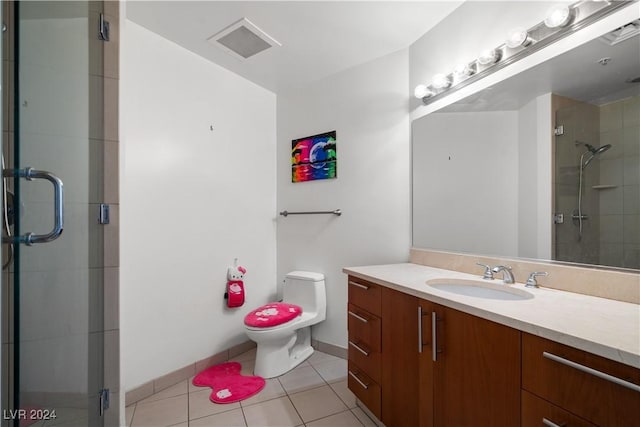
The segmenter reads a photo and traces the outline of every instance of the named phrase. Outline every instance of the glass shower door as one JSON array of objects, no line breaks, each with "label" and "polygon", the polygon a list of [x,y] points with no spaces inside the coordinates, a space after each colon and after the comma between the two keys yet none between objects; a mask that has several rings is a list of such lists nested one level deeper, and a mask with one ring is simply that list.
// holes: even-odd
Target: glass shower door
[{"label": "glass shower door", "polygon": [[[13,279],[13,346],[10,358],[13,362],[12,409],[21,411],[10,414],[14,425],[20,424],[17,419],[46,420],[47,425],[77,425],[98,426],[103,424],[99,406],[103,377],[103,232],[98,220],[98,210],[102,195],[102,95],[102,78],[97,71],[102,64],[102,49],[97,36],[97,24],[102,2],[75,1],[63,2],[24,2],[14,3],[16,45],[14,160],[13,186],[15,191],[16,214],[13,236],[47,235],[59,226],[58,210],[63,208],[64,230],[60,236],[47,242],[28,244],[29,237],[18,237],[23,243],[14,244]],[[63,182],[63,199],[54,179],[28,179],[29,168],[49,173]]]},{"label": "glass shower door", "polygon": [[592,264],[599,264],[599,197],[591,188],[598,182],[599,170],[598,162],[593,162],[588,168],[584,167],[584,155],[588,152],[587,145],[599,147],[599,111],[597,106],[580,102],[576,102],[571,105],[556,110],[556,123],[563,128],[555,137],[555,190],[555,250],[554,259],[564,261]]}]

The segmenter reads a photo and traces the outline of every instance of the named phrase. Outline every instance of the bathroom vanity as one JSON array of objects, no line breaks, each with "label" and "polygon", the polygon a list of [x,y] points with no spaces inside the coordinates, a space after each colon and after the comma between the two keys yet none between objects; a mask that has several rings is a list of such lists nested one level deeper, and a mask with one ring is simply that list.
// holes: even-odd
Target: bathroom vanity
[{"label": "bathroom vanity", "polygon": [[522,298],[507,300],[459,294],[428,285],[438,281],[467,283],[482,282],[479,276],[414,264],[389,265],[345,268],[348,278],[348,387],[366,407],[387,427],[398,426],[640,426],[640,306],[633,304],[545,288],[525,289],[522,284],[504,285],[498,278],[490,283],[495,287],[509,286],[508,291],[521,294]]}]

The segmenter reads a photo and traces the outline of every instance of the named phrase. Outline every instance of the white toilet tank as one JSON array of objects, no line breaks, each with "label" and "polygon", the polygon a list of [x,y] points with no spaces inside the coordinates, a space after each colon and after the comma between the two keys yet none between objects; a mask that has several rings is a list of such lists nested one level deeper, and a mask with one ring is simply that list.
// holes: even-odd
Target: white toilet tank
[{"label": "white toilet tank", "polygon": [[320,273],[301,271],[295,271],[288,273],[285,277],[285,282],[283,288],[283,302],[300,305],[305,313],[317,313],[324,317],[326,310],[326,296],[324,275]]}]

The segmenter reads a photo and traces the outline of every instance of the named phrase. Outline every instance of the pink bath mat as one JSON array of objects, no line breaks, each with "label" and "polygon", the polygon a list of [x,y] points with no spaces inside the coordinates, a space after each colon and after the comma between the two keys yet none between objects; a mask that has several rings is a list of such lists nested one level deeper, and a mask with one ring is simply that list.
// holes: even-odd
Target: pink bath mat
[{"label": "pink bath mat", "polygon": [[256,376],[244,376],[240,374],[241,370],[241,364],[237,362],[229,362],[209,367],[195,376],[192,382],[195,386],[203,387],[207,386],[212,388],[212,392],[209,399],[213,402],[221,404],[237,402],[248,398],[256,394],[263,389],[265,385],[265,381],[262,377]]}]

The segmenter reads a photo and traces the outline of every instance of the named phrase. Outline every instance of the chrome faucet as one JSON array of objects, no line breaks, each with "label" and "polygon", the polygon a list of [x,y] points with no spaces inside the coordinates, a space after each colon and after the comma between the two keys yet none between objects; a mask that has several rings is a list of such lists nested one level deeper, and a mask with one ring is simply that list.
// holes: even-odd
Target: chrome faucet
[{"label": "chrome faucet", "polygon": [[493,270],[492,272],[491,266],[484,264],[480,263],[476,263],[476,264],[485,268],[485,270],[482,278],[486,280],[492,280],[494,279],[493,274]]},{"label": "chrome faucet", "polygon": [[506,266],[498,265],[492,269],[492,273],[497,273],[501,271],[503,272],[503,280],[504,284],[511,284],[515,283],[514,277],[510,266]]},{"label": "chrome faucet", "polygon": [[536,276],[546,276],[549,274],[546,272],[532,272],[526,282],[525,287],[532,288],[538,288],[539,286],[536,279]]}]

